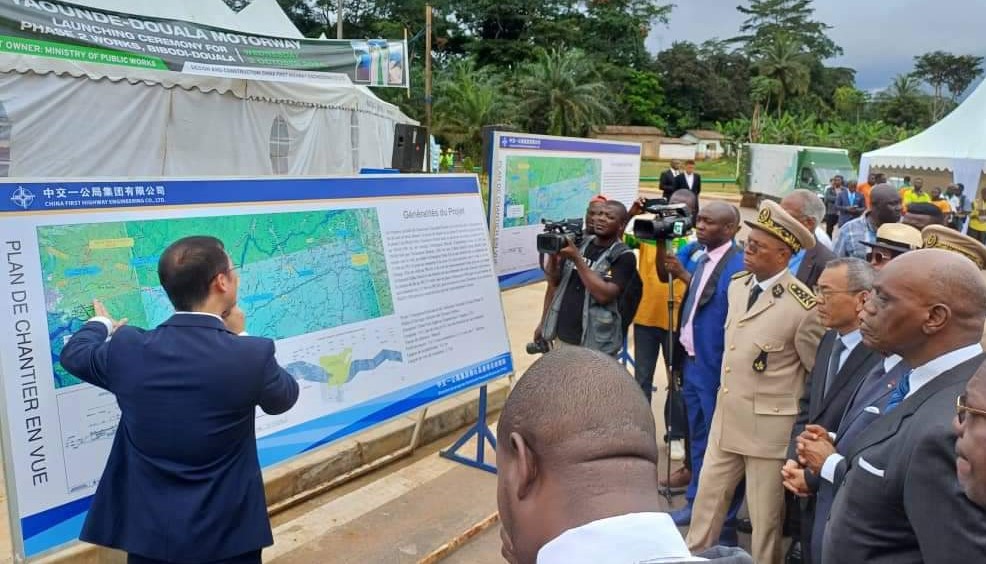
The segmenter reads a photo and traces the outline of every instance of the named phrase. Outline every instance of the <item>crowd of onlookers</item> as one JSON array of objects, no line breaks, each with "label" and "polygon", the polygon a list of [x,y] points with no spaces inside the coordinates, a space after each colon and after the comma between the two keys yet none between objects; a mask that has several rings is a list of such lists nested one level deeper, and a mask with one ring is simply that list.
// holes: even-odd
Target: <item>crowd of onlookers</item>
[{"label": "crowd of onlookers", "polygon": [[[549,263],[546,317],[570,307],[566,328],[546,336],[565,352],[546,355],[517,385],[500,420],[498,458],[505,557],[514,562],[645,562],[701,556],[739,562],[750,560],[737,546],[739,532],[749,533],[754,562],[986,562],[986,368],[982,342],[986,317],[986,191],[970,202],[960,184],[926,192],[920,177],[893,187],[882,174],[871,174],[861,186],[837,176],[822,194],[796,189],[780,202],[764,201],[743,242],[737,239],[742,224],[737,207],[716,200],[700,206],[691,181],[670,186],[670,203],[688,207],[696,218],[694,234],[674,241],[641,241],[623,234],[632,218],[644,212],[642,200],[630,208],[599,197],[587,210],[587,242]],[[631,316],[636,395],[622,367],[589,350],[608,326],[619,327]],[[651,398],[657,362],[663,355],[669,375],[665,429],[658,433],[646,407]],[[682,439],[682,467],[669,475],[657,463],[657,442]],[[658,492],[685,493],[685,506],[668,514],[661,513]],[[644,288],[638,306],[625,307],[635,282]],[[684,541],[671,525],[688,528]],[[739,518],[744,501],[750,519]]]}]

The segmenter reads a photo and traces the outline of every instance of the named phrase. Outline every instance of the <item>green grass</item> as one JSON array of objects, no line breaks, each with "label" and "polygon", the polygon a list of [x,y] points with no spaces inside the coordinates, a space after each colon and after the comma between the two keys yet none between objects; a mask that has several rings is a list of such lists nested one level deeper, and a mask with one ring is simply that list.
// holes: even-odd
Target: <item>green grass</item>
[{"label": "green grass", "polygon": [[[706,179],[736,178],[736,162],[731,157],[712,161],[696,161],[696,172]],[[641,177],[659,177],[661,173],[669,168],[669,161],[645,160],[641,162]],[[739,187],[735,184],[708,184],[703,187],[703,192],[715,192],[739,194]],[[655,182],[641,183],[641,189],[655,191],[659,190],[659,183]]]}]

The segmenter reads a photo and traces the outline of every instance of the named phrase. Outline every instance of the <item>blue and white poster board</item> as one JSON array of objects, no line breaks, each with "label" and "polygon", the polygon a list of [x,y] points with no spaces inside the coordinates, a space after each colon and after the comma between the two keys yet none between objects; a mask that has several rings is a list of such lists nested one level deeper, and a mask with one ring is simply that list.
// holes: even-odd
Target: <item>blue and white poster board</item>
[{"label": "blue and white poster board", "polygon": [[0,235],[4,264],[0,284],[0,368],[2,372],[4,461],[16,558],[33,557],[76,539],[102,472],[120,415],[114,396],[68,375],[56,362],[64,342],[91,316],[91,299],[102,299],[113,315],[150,329],[169,317],[173,311],[156,278],[158,255],[174,240],[198,233],[222,238],[241,276],[239,296],[250,334],[275,339],[278,361],[298,379],[302,391],[296,407],[284,414],[270,417],[258,409],[256,424],[261,465],[268,467],[512,372],[512,360],[476,176],[387,176],[331,179],[59,181],[0,182]]},{"label": "blue and white poster board", "polygon": [[585,217],[587,205],[593,197],[601,194],[630,206],[638,195],[642,149],[639,144],[590,139],[554,137],[506,132],[494,132],[491,146],[489,219],[497,274],[504,289],[543,280],[536,244],[536,236],[543,231],[542,220],[559,220]]}]

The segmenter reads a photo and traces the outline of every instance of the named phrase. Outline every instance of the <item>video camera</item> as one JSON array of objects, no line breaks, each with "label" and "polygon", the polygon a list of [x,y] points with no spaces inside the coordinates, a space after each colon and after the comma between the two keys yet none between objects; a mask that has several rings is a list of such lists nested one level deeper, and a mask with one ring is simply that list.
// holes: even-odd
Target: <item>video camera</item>
[{"label": "video camera", "polygon": [[645,199],[644,210],[655,215],[653,219],[636,219],[633,226],[634,237],[641,240],[660,241],[667,241],[686,236],[696,226],[687,204],[668,204],[665,198]]},{"label": "video camera", "polygon": [[583,229],[584,220],[579,218],[556,221],[541,219],[544,226],[544,232],[537,235],[537,249],[539,253],[551,255],[557,254],[568,245],[569,241],[578,247],[582,243],[584,234]]}]

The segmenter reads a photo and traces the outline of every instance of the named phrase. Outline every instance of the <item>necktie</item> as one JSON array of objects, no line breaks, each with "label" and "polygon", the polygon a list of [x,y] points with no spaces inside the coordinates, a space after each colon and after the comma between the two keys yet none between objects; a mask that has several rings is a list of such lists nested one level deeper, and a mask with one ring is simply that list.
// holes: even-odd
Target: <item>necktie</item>
[{"label": "necktie", "polygon": [[751,290],[747,306],[747,311],[749,311],[755,303],[760,295],[763,291],[759,284],[755,284]]},{"label": "necktie", "polygon": [[708,254],[704,254],[698,260],[698,266],[693,274],[688,293],[681,309],[682,313],[681,320],[683,326],[689,322],[694,312],[693,311],[700,298],[699,293],[699,286],[706,266],[709,260]]},{"label": "necktie", "polygon": [[903,402],[910,390],[910,385],[909,378],[913,371],[914,370],[909,370],[900,380],[897,386],[891,394],[886,405],[884,412],[886,414],[891,412]]},{"label": "necktie", "polygon": [[833,382],[837,375],[840,368],[841,355],[847,349],[840,337],[836,337],[832,352],[830,358],[829,358],[828,369],[824,386],[823,398],[826,397],[831,387]]}]

